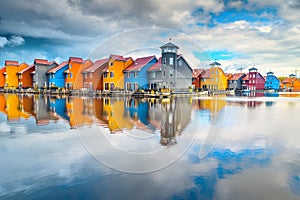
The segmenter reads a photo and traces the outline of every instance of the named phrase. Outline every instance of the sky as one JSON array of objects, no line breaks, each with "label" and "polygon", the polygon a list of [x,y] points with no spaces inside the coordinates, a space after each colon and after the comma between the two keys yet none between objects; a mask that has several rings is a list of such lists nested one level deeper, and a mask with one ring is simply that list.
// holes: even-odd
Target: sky
[{"label": "sky", "polygon": [[300,77],[299,57],[300,53],[300,0],[197,0],[181,0],[177,1],[167,0],[129,0],[125,1],[117,0],[53,0],[49,1],[31,0],[9,0],[0,2],[0,66],[4,64],[4,60],[14,60],[31,64],[35,58],[53,60],[60,62],[66,60],[71,56],[81,57],[85,59],[90,58],[94,61],[101,58],[107,57],[111,54],[119,54],[136,58],[142,56],[153,55],[160,56],[160,51],[159,47],[168,42],[170,38],[172,42],[180,47],[179,52],[183,55],[193,68],[208,67],[212,61],[217,60],[225,72],[247,72],[248,68],[255,66],[263,74],[269,71],[273,71],[278,75],[286,76],[292,73],[296,74]]}]

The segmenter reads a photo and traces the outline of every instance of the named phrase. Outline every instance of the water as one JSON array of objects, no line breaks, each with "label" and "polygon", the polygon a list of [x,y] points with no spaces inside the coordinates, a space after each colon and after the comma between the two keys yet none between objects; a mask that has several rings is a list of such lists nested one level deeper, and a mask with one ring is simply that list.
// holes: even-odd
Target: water
[{"label": "water", "polygon": [[153,99],[105,98],[91,98],[0,94],[0,199],[300,199],[300,147],[299,126],[300,96],[296,94],[262,97],[227,97],[223,96],[194,98]]}]

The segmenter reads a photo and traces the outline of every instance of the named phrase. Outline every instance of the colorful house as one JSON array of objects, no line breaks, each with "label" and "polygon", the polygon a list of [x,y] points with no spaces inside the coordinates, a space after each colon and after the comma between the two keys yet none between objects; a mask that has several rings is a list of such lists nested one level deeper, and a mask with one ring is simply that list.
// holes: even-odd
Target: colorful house
[{"label": "colorful house", "polygon": [[25,88],[23,89],[32,88],[33,86],[33,77],[32,72],[33,72],[35,68],[34,69],[34,65],[29,65],[29,66],[17,72],[19,84],[20,89],[21,88]]},{"label": "colorful house", "polygon": [[122,57],[124,56],[116,55],[111,55],[109,58],[107,72],[106,70],[103,74],[103,81],[104,89],[105,91],[109,90],[113,91],[112,90],[118,89],[123,90],[124,88],[124,77],[123,70],[125,69],[134,62],[132,58],[131,57],[127,58]]},{"label": "colorful house", "polygon": [[96,90],[103,90],[103,74],[108,68],[108,59],[102,59],[94,62],[94,64],[93,64],[84,70],[82,71],[83,77],[83,87],[87,89]]},{"label": "colorful house", "polygon": [[282,81],[283,87],[282,89],[286,91],[300,91],[300,83],[299,79],[296,78],[296,75],[292,74],[290,74],[288,78],[287,78]]},{"label": "colorful house", "polygon": [[277,90],[278,92],[280,85],[280,80],[275,76],[273,72],[268,72],[266,77],[265,80],[265,84],[264,86],[266,90]]},{"label": "colorful house", "polygon": [[18,74],[17,76],[18,71],[19,71],[28,67],[29,66],[25,63],[23,63],[19,65],[17,61],[5,61],[5,64],[6,72],[4,72],[5,76],[5,86],[10,89],[14,89],[20,87],[19,83]]},{"label": "colorful house", "polygon": [[201,77],[200,77],[202,73],[204,70],[205,69],[193,69],[192,80],[192,82],[193,88],[198,90],[201,89],[200,85]]},{"label": "colorful house", "polygon": [[5,84],[5,74],[4,73],[6,72],[6,68],[4,67],[3,66],[0,70],[0,88],[4,88]]},{"label": "colorful house", "polygon": [[215,61],[209,65],[211,66],[210,71],[210,89],[213,90],[226,90],[228,88],[228,84],[226,76],[222,69],[220,68],[221,64]]},{"label": "colorful house", "polygon": [[228,80],[228,89],[231,90],[241,90],[242,88],[242,79],[247,75],[244,73],[234,73],[236,74],[232,74],[232,75]]},{"label": "colorful house", "polygon": [[50,62],[48,60],[40,59],[35,59],[34,62],[34,71],[32,72],[33,76],[33,86],[35,89],[48,87],[49,83],[48,84],[48,79],[47,72],[51,69],[59,65],[55,62],[54,61]]},{"label": "colorful house", "polygon": [[199,82],[200,80],[199,84],[200,88],[205,91],[210,90],[211,90],[211,86],[210,69],[205,69],[200,73],[199,78]]},{"label": "colorful house", "polygon": [[48,71],[47,70],[48,78],[48,83],[49,83],[48,87],[53,88],[53,87],[64,88],[65,86],[65,75],[64,70],[65,72],[68,68],[68,61],[64,61],[59,65],[53,68]]},{"label": "colorful house", "polygon": [[90,60],[89,59],[84,61],[83,60],[82,58],[71,57],[70,56],[69,61],[68,69],[65,71],[66,75],[65,81],[67,90],[68,89],[75,90],[79,90],[83,88],[83,76],[82,71],[86,70],[85,69],[93,64],[94,63]]},{"label": "colorful house", "polygon": [[259,90],[264,90],[265,79],[264,78],[257,70],[257,69],[253,67],[249,69],[249,73],[241,80],[243,80],[242,85],[242,90],[248,90],[252,91]]},{"label": "colorful house", "polygon": [[[164,88],[169,89],[175,92],[185,91],[189,91],[192,86],[192,76],[193,70],[189,64],[186,61],[183,56],[177,53],[179,47],[174,44],[170,42],[161,47],[161,59],[159,59],[158,63],[154,65],[148,69],[149,75],[148,73],[150,89],[156,89]],[[162,71],[158,71],[159,68]]]},{"label": "colorful house", "polygon": [[139,89],[139,88],[144,89],[148,89],[148,75],[147,71],[151,66],[157,62],[157,60],[155,56],[149,56],[147,57],[137,58],[134,63],[133,63],[124,70],[125,82],[125,87],[126,91],[135,91]]}]

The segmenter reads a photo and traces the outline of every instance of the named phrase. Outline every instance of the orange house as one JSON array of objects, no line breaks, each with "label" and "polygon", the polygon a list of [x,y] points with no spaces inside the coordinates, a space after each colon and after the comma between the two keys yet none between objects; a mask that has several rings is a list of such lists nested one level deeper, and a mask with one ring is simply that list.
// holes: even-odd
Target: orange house
[{"label": "orange house", "polygon": [[33,82],[32,73],[35,69],[34,65],[29,65],[29,66],[17,72],[18,75],[19,87],[26,88],[32,88],[33,86]]},{"label": "orange house", "polygon": [[19,71],[29,66],[25,63],[23,63],[19,65],[17,61],[5,61],[5,65],[6,71],[4,74],[5,74],[5,86],[12,89],[16,88],[20,86],[19,83],[18,74],[17,76],[18,71]]},{"label": "orange house", "polygon": [[107,70],[108,64],[108,59],[100,59],[102,60],[97,60],[94,64],[90,66],[83,71],[82,70],[83,76],[83,87],[87,89],[98,90],[103,90],[103,72]]},{"label": "orange house", "polygon": [[69,61],[68,69],[65,71],[66,75],[65,81],[66,85],[65,87],[68,89],[74,90],[78,90],[83,88],[83,75],[81,72],[94,63],[90,60],[89,59],[84,61],[83,60],[82,58],[71,57],[70,56]]},{"label": "orange house", "polygon": [[282,81],[283,86],[282,89],[290,91],[300,91],[300,83],[299,79],[296,78],[296,75],[292,74],[290,75],[288,75],[290,76]]},{"label": "orange house", "polygon": [[5,84],[5,77],[4,73],[6,72],[6,68],[4,67],[0,69],[0,88],[4,88]]},{"label": "orange house", "polygon": [[122,91],[124,88],[124,77],[123,70],[133,63],[134,62],[132,58],[131,57],[127,58],[122,57],[124,56],[116,55],[112,55],[109,57],[107,71],[103,73],[103,80],[104,90],[108,91],[109,90],[121,89]]}]

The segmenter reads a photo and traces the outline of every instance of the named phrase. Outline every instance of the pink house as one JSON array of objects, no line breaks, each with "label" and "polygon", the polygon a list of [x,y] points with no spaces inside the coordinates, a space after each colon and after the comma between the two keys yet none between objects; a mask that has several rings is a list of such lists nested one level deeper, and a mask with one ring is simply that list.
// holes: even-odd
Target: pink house
[{"label": "pink house", "polygon": [[242,90],[248,90],[252,91],[259,90],[264,90],[265,79],[264,78],[257,70],[257,69],[253,67],[249,69],[249,73],[242,79]]}]

